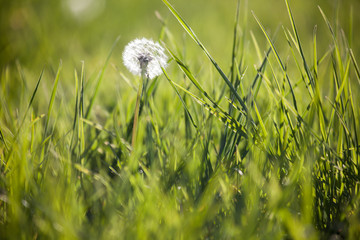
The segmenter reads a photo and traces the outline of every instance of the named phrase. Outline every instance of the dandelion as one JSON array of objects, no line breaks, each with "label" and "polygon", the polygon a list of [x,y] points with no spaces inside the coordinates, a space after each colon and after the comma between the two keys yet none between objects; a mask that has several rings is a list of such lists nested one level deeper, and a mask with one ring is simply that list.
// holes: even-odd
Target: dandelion
[{"label": "dandelion", "polygon": [[167,57],[165,53],[164,54],[164,49],[159,43],[143,38],[141,39],[136,39],[130,42],[125,48],[123,54],[123,61],[128,70],[135,75],[141,76],[143,73],[147,78],[152,79],[158,76],[162,73],[161,67],[165,68],[167,63]]},{"label": "dandelion", "polygon": [[[164,48],[160,46],[160,44],[144,38],[140,39],[136,39],[130,42],[125,48],[123,54],[123,60],[124,64],[132,74],[141,76],[140,83],[138,90],[133,121],[132,138],[132,147],[136,146],[135,145],[136,135],[139,116],[139,109],[141,100],[140,100],[146,87],[148,80],[154,78],[162,73],[162,68],[165,68],[167,63],[167,57],[164,52]],[[146,103],[146,97],[144,101]]]}]

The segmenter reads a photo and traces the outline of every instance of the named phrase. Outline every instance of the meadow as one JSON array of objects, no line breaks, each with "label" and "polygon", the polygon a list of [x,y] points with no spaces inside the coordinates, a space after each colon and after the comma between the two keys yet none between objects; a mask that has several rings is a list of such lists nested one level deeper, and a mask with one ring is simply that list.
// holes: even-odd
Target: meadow
[{"label": "meadow", "polygon": [[[83,0],[69,1],[14,0],[1,2],[0,15],[0,239],[360,239],[360,123],[360,33],[356,30],[360,24],[360,3],[356,0],[339,1],[245,0],[205,1],[156,0],[148,1]],[[168,59],[152,80],[146,72],[151,57],[140,63],[141,76],[133,75],[123,63],[124,46],[136,38],[148,38],[161,45]]]}]

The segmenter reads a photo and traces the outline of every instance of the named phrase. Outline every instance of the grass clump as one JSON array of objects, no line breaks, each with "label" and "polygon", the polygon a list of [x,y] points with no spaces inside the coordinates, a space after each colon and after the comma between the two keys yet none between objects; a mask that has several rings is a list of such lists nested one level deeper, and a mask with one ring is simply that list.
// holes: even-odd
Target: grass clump
[{"label": "grass clump", "polygon": [[[85,61],[74,70],[72,84],[65,84],[64,76],[69,76],[60,60],[57,71],[47,66],[40,73],[34,86],[30,85],[32,74],[25,73],[20,63],[3,66],[1,76],[0,140],[1,173],[0,190],[0,234],[5,239],[49,238],[62,239],[235,239],[309,239],[340,238],[358,239],[360,235],[359,186],[359,128],[360,76],[356,53],[342,29],[331,24],[325,12],[319,7],[319,12],[328,30],[330,46],[324,51],[318,49],[317,26],[311,39],[304,44],[296,23],[296,14],[285,0],[290,22],[275,34],[270,34],[256,14],[252,13],[261,35],[247,29],[248,18],[240,21],[241,11],[247,12],[238,1],[233,36],[230,67],[227,71],[219,65],[186,21],[167,0],[162,1],[189,37],[199,46],[198,53],[204,56],[200,66],[187,56],[181,41],[177,39],[160,15],[163,25],[160,38],[170,57],[167,69],[161,67],[163,75],[147,80],[143,68],[141,84],[133,83],[139,78],[125,76],[119,63],[109,64],[119,38],[115,42],[97,76],[88,76]],[[100,88],[106,78],[123,79],[129,86],[116,89],[116,84],[105,90]],[[101,97],[118,89],[115,101],[105,106]],[[115,75],[105,75],[112,65]],[[277,44],[276,39],[284,38],[286,44]]]}]

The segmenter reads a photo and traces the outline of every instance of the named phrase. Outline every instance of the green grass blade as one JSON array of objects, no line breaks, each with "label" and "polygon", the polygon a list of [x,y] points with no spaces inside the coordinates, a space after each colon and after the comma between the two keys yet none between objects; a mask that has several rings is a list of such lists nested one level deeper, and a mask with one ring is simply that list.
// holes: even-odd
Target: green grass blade
[{"label": "green grass blade", "polygon": [[266,138],[266,137],[268,134],[265,126],[260,113],[257,106],[256,102],[254,100],[253,105],[254,103],[254,107],[256,114],[258,120],[263,133],[264,138]]},{"label": "green grass blade", "polygon": [[78,112],[79,106],[78,108],[79,102],[79,89],[78,85],[79,85],[78,75],[76,69],[74,70],[75,86],[75,105],[73,122],[72,131],[72,135],[70,145],[71,148],[74,149],[74,140],[76,144],[78,139],[76,136],[76,124],[78,120]]},{"label": "green grass blade", "polygon": [[342,82],[339,89],[338,88],[337,94],[335,98],[335,103],[337,103],[340,99],[341,95],[343,92],[345,88],[346,84],[348,81],[349,72],[350,68],[350,59],[348,59],[346,66],[345,73],[342,79]]},{"label": "green grass blade", "polygon": [[74,72],[75,80],[75,107],[74,116],[73,127],[73,131],[74,131],[76,126],[78,113],[79,107],[79,82],[78,75],[76,70],[76,68]]},{"label": "green grass blade", "polygon": [[354,19],[353,14],[354,16],[353,12],[354,13],[353,9],[354,9],[352,5],[351,6],[350,10],[349,25],[349,33],[348,38],[349,42],[349,46],[352,47],[353,37],[353,25]]},{"label": "green grass blade", "polygon": [[34,90],[30,99],[29,103],[22,120],[18,129],[17,130],[16,134],[14,136],[13,140],[13,144],[12,144],[8,155],[7,156],[6,160],[8,160],[10,157],[14,149],[15,143],[16,142],[19,135],[21,129],[24,123],[28,112],[32,104],[36,94],[44,72],[44,67],[41,72]]},{"label": "green grass blade", "polygon": [[197,96],[181,86],[174,82],[170,79],[167,79],[170,81],[178,88],[183,91],[187,94],[191,96],[196,102],[202,106],[207,110],[213,115],[215,116],[226,125],[234,131],[244,135],[245,136],[247,136],[246,131],[242,125],[235,119],[222,109],[218,106],[215,108],[210,105],[202,99]]},{"label": "green grass blade", "polygon": [[319,125],[320,129],[323,139],[323,140],[327,139],[326,132],[325,127],[326,129],[325,123],[323,111],[322,111],[320,107],[318,110],[319,121]]},{"label": "green grass blade", "polygon": [[209,100],[213,102],[215,102],[206,92],[195,78],[191,72],[185,64],[169,49],[167,49],[170,54],[175,61],[181,69],[200,92],[206,96],[206,95],[210,98]]},{"label": "green grass blade", "polygon": [[45,126],[44,134],[44,138],[46,137],[48,126],[52,110],[54,102],[57,89],[58,83],[60,78],[60,74],[62,69],[62,61],[60,61],[59,65],[55,79],[53,89],[52,91],[50,100],[48,108],[47,116]]},{"label": "green grass blade", "polygon": [[32,104],[36,94],[38,90],[39,85],[43,75],[44,71],[44,68],[41,72],[36,85],[32,95],[30,99],[29,103],[24,115],[21,123],[16,134],[15,133],[15,137],[14,139],[16,140],[20,130],[26,118],[28,112]]},{"label": "green grass blade", "polygon": [[80,120],[85,123],[93,127],[98,130],[103,131],[107,133],[111,136],[114,137],[116,137],[116,134],[107,129],[101,125],[97,123],[95,123],[91,121],[84,118],[81,118]]},{"label": "green grass blade", "polygon": [[[105,132],[106,132],[109,136],[117,138],[116,133],[113,132],[107,129],[103,126],[101,124],[95,123],[91,121],[84,118],[81,118],[80,121],[81,122],[85,123],[90,126],[100,131]],[[131,145],[125,139],[121,138],[120,139],[121,143],[129,150],[131,149]]]},{"label": "green grass blade", "polygon": [[[84,113],[84,90],[85,72],[85,64],[83,60],[82,62],[81,74],[80,81],[80,100],[78,114],[79,119],[83,119]],[[84,126],[83,121],[78,121],[78,135],[80,142],[80,153],[82,154],[85,150],[85,139]]]},{"label": "green grass blade", "polygon": [[319,60],[318,58],[317,65],[321,65],[328,56],[331,55],[332,51],[333,53],[334,48],[332,45],[322,56]]},{"label": "green grass blade", "polygon": [[284,65],[282,62],[280,57],[272,41],[261,23],[254,13],[253,11],[252,13],[256,21],[260,27],[264,34],[273,51],[280,66],[285,75],[291,91],[293,102],[295,108],[297,111],[297,104],[295,96],[292,85],[289,78]]},{"label": "green grass blade", "polygon": [[327,25],[330,31],[332,37],[335,38],[335,33],[332,27],[330,22],[320,7],[319,5],[318,8]]},{"label": "green grass blade", "polygon": [[[294,38],[290,30],[286,29],[283,27],[285,37],[286,37],[292,55],[296,65],[298,69],[302,79],[306,87],[308,92],[312,99],[313,94],[313,92],[312,94],[314,88],[312,83],[310,81],[306,81],[306,76],[305,78],[306,72],[304,75],[303,70],[297,58],[294,49],[294,45],[297,50],[299,53],[299,47],[297,42]],[[310,84],[312,92],[311,90],[310,92],[309,86]],[[293,42],[293,44],[290,43]],[[308,77],[307,79],[309,79]]]},{"label": "green grass blade", "polygon": [[26,111],[23,118],[22,123],[23,123],[30,108],[32,104],[36,94],[41,80],[44,72],[44,68],[41,72],[36,85],[30,100]]},{"label": "green grass blade", "polygon": [[310,82],[314,90],[315,87],[315,84],[314,79],[310,71],[307,63],[305,57],[303,50],[298,33],[294,20],[292,12],[289,5],[288,0],[285,0],[289,16],[293,30],[294,34],[296,37],[297,43],[299,48],[300,54],[302,58],[304,67]]},{"label": "green grass blade", "polygon": [[111,56],[114,49],[118,42],[120,38],[120,36],[118,36],[112,46],[109,52],[105,62],[102,68],[100,73],[97,78],[97,81],[95,89],[93,94],[91,98],[90,97],[90,102],[85,115],[85,118],[88,118],[90,114],[95,101],[95,99],[97,95],[102,81],[104,76],[105,71],[107,67]]},{"label": "green grass blade", "polygon": [[245,102],[247,102],[250,97],[252,97],[250,106],[251,104],[252,106],[252,102],[256,99],[260,89],[261,85],[263,81],[263,77],[270,52],[271,52],[271,48],[269,48],[265,55],[264,59],[263,59],[261,64],[259,68],[257,69],[257,73],[251,85],[251,88],[245,99]]},{"label": "green grass blade", "polygon": [[330,31],[331,35],[333,39],[335,50],[336,57],[338,61],[339,67],[340,70],[343,71],[343,63],[341,59],[341,56],[338,43],[336,39],[336,33],[333,29],[330,22],[323,11],[322,10],[319,5],[319,10],[327,25]]},{"label": "green grass blade", "polygon": [[318,74],[318,68],[317,51],[317,26],[315,25],[313,32],[313,54],[314,70],[314,77],[316,81]]},{"label": "green grass blade", "polygon": [[169,52],[172,57],[176,62],[181,69],[186,75],[189,79],[203,95],[204,96],[215,106],[219,106],[218,105],[214,99],[207,93],[199,83],[191,72],[185,64],[170,50],[168,49]]},{"label": "green grass blade", "polygon": [[162,69],[164,74],[166,78],[175,91],[181,102],[187,114],[191,121],[191,122],[196,129],[197,127],[197,126],[194,121],[192,116],[186,105],[185,101],[183,99],[175,86],[174,87],[173,81],[171,81],[167,73],[163,67]]},{"label": "green grass blade", "polygon": [[212,63],[217,70],[221,76],[222,78],[229,87],[231,91],[239,102],[245,111],[246,112],[248,111],[244,101],[243,101],[230,81],[214,59],[211,56],[204,46],[197,37],[194,32],[191,28],[177,12],[170,3],[166,0],[162,0],[167,7],[168,7],[172,14],[173,14],[180,24],[191,37],[199,46]]},{"label": "green grass blade", "polygon": [[360,83],[360,72],[359,67],[353,53],[353,51],[351,48],[349,51],[351,59],[355,69],[356,74],[358,81],[359,85]]},{"label": "green grass blade", "polygon": [[354,102],[353,97],[351,83],[349,80],[349,89],[350,103],[350,107],[352,116],[353,128],[354,136],[354,140],[355,142],[354,147],[357,148],[356,153],[355,151],[356,158],[355,156],[356,162],[356,164],[359,164],[358,157],[359,159],[360,151],[359,140],[357,131],[357,127],[356,127],[358,123],[357,122],[358,117],[355,112]]},{"label": "green grass blade", "polygon": [[338,117],[339,121],[343,127],[343,128],[346,133],[346,137],[349,137],[350,138],[353,145],[353,146],[357,146],[355,144],[355,140],[353,139],[350,131],[349,128],[346,123],[344,119],[344,116],[340,113],[335,104],[330,101],[331,100],[327,98],[336,114]]},{"label": "green grass blade", "polygon": [[[73,134],[72,132],[71,145],[73,151],[80,139],[80,150],[81,152],[84,148],[82,147],[83,139],[83,132],[82,123],[78,121],[83,117],[83,93],[84,81],[83,83],[84,75],[84,61],[81,61],[82,64],[80,81],[79,82],[78,74],[76,70],[76,68],[74,72],[75,84],[75,100],[74,119],[72,128]],[[78,127],[78,129],[75,128]]]},{"label": "green grass blade", "polygon": [[250,31],[250,35],[254,46],[258,57],[261,62],[262,58],[262,53],[261,53],[259,45],[257,40],[256,39],[255,35],[254,35],[253,31]]},{"label": "green grass blade", "polygon": [[231,65],[230,69],[231,79],[231,83],[234,84],[236,74],[234,73],[234,69],[236,66],[235,60],[236,60],[237,41],[238,35],[237,27],[238,27],[239,18],[240,0],[238,0],[237,3],[236,15],[235,20],[233,31],[233,41],[232,48]]},{"label": "green grass blade", "polygon": [[5,145],[5,149],[8,151],[9,150],[6,142],[3,134],[1,130],[1,127],[0,129],[0,136],[1,140],[4,144]]}]

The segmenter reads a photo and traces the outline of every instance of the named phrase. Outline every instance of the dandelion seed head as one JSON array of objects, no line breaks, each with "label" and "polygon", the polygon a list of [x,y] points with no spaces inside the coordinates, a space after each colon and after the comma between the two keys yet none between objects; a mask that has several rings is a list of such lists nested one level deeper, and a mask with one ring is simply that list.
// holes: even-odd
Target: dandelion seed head
[{"label": "dandelion seed head", "polygon": [[161,75],[162,71],[161,67],[165,68],[167,64],[167,57],[162,46],[158,43],[148,39],[143,38],[141,39],[136,39],[130,42],[125,48],[123,54],[123,61],[128,70],[135,75],[141,75],[143,69],[147,77],[151,79],[155,77]]}]

